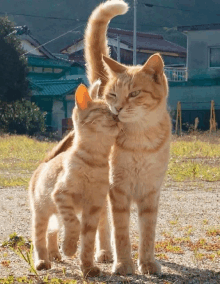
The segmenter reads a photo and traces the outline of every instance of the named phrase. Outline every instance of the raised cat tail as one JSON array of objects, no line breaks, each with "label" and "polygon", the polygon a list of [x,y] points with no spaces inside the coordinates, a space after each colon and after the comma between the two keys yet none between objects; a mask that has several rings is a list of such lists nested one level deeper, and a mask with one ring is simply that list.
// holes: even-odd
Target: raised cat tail
[{"label": "raised cat tail", "polygon": [[87,65],[87,75],[90,85],[99,78],[101,79],[102,83],[101,87],[105,86],[107,79],[107,74],[102,62],[102,55],[109,56],[109,49],[107,43],[107,36],[106,36],[108,25],[110,20],[116,16],[124,14],[128,11],[128,4],[122,0],[110,0],[112,1],[107,1],[99,5],[92,13],[88,21],[88,24],[85,33],[85,58]]}]

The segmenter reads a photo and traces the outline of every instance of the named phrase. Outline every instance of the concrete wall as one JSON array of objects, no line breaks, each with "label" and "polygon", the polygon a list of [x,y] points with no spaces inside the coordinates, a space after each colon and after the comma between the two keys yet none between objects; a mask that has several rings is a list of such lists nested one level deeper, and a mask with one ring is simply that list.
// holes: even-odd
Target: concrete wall
[{"label": "concrete wall", "polygon": [[206,109],[210,109],[210,101],[214,99],[217,109],[217,104],[219,109],[220,109],[220,85],[216,86],[179,86],[181,87],[176,86],[174,87],[170,86],[169,91],[168,105],[174,110],[176,109],[177,102],[180,101],[183,103],[182,109],[183,108],[187,110]]},{"label": "concrete wall", "polygon": [[169,92],[168,103],[169,108],[172,116],[175,120],[177,104],[179,100],[181,103],[182,115],[183,129],[187,130],[186,124],[194,124],[195,118],[198,117],[199,119],[199,129],[206,130],[209,128],[210,110],[211,104],[211,100],[214,100],[215,104],[216,116],[216,120],[220,128],[220,85],[214,86],[183,86],[179,83],[180,86],[170,86]]},{"label": "concrete wall", "polygon": [[187,58],[188,72],[188,76],[189,80],[192,79],[215,78],[220,78],[220,68],[209,68],[209,59],[210,47],[219,46],[220,48],[220,30],[206,30],[202,31],[187,31]]}]

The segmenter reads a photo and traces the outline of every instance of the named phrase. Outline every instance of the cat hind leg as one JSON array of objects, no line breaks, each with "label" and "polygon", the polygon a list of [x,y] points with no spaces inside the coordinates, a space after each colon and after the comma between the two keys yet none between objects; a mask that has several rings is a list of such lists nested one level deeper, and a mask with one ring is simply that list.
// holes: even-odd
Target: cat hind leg
[{"label": "cat hind leg", "polygon": [[49,218],[49,216],[44,214],[36,209],[34,215],[33,213],[32,222],[33,239],[34,251],[34,260],[35,266],[37,270],[41,270],[45,269],[46,270],[51,268],[51,263],[48,256],[48,253],[46,241],[46,235]]},{"label": "cat hind leg", "polygon": [[49,257],[50,261],[55,260],[61,261],[61,255],[59,251],[58,242],[59,225],[58,220],[56,215],[52,215],[49,221],[48,231],[47,236],[47,245]]}]

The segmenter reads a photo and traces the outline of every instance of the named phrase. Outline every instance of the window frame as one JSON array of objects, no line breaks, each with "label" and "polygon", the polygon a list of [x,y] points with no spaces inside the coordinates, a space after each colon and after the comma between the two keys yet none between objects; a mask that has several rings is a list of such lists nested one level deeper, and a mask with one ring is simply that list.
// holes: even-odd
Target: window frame
[{"label": "window frame", "polygon": [[208,68],[211,69],[220,69],[220,65],[217,67],[212,67],[211,64],[211,49],[219,49],[220,51],[220,45],[215,45],[217,46],[209,46],[208,49]]}]

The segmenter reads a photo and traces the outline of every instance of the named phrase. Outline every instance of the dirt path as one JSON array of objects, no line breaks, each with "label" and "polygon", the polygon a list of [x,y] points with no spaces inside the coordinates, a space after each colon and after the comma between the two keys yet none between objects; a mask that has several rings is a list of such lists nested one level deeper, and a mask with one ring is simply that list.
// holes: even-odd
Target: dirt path
[{"label": "dirt path", "polygon": [[[167,182],[162,191],[161,195],[156,238],[156,255],[162,265],[162,274],[159,276],[150,276],[137,274],[133,276],[125,277],[114,277],[110,275],[111,271],[111,264],[101,265],[103,271],[105,276],[92,280],[98,282],[108,282],[117,283],[125,281],[133,283],[220,283],[220,182],[210,183],[189,183],[173,183]],[[31,218],[28,201],[28,192],[23,188],[0,188],[0,243],[8,239],[9,235],[14,232],[28,239],[31,237],[30,230],[30,222]],[[0,279],[12,275],[16,277],[25,276],[35,279],[29,271],[28,265],[10,249],[0,246]],[[72,260],[64,257],[62,262],[53,264],[52,269],[48,272],[40,272],[39,275],[46,276],[49,272],[49,277],[76,279],[78,284],[83,281],[79,264],[78,251],[77,254]],[[131,236],[133,251],[132,255],[137,267],[137,256],[138,234],[136,207],[132,207],[131,222]],[[39,283],[39,279],[34,282]]]}]

